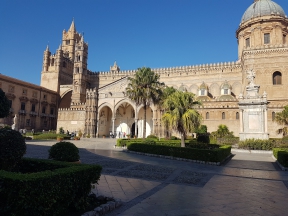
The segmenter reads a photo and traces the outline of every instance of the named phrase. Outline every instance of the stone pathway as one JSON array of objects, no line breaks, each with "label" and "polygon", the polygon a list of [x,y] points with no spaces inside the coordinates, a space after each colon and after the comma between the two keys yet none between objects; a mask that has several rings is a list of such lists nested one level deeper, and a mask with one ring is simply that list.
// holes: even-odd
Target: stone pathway
[{"label": "stone pathway", "polygon": [[[80,150],[81,163],[98,164],[104,168],[99,183],[93,191],[93,192],[99,195],[111,196],[120,199],[125,202],[123,206],[106,215],[125,215],[129,216],[134,215],[156,215],[231,215],[287,215],[285,206],[288,200],[288,173],[280,170],[270,154],[253,154],[233,151],[234,157],[223,166],[213,166],[146,156],[126,153],[118,149],[114,149],[115,139],[86,139],[88,140],[73,141]],[[47,158],[49,146],[56,142],[38,142],[32,141],[27,143],[28,145],[26,157]]]}]

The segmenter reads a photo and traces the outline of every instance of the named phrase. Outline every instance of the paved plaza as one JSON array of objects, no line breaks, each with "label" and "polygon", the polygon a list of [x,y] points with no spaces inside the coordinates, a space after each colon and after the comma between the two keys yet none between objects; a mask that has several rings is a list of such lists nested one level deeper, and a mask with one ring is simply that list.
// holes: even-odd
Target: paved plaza
[{"label": "paved plaza", "polygon": [[[116,139],[94,139],[71,140],[80,150],[80,158],[82,163],[102,165],[103,169],[101,177],[93,192],[97,194],[121,199],[124,203],[121,207],[106,215],[111,216],[115,215],[130,216],[135,215],[156,216],[162,216],[218,215],[216,216],[227,215],[288,215],[286,208],[288,197],[288,173],[280,170],[271,153],[252,153],[233,150],[233,157],[222,166],[215,166],[161,158],[128,153],[120,149],[115,149]],[[47,159],[49,147],[57,142],[53,141],[33,141],[27,141],[27,150],[26,157],[43,158]]]}]

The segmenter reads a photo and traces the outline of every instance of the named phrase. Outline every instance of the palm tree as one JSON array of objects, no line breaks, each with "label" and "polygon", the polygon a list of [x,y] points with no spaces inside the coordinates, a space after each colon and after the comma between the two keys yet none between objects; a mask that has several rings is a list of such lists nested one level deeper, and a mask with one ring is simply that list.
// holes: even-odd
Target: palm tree
[{"label": "palm tree", "polygon": [[137,72],[135,73],[134,77],[130,77],[128,78],[129,82],[127,87],[126,90],[126,96],[133,101],[138,105],[143,105],[144,111],[144,119],[143,138],[147,137],[146,136],[146,112],[147,108],[151,103],[156,104],[158,104],[161,98],[162,92],[162,88],[164,87],[164,83],[163,83],[159,81],[160,77],[159,74],[154,73],[149,67],[141,67],[143,68],[138,68]]},{"label": "palm tree", "polygon": [[197,110],[194,109],[194,106],[200,102],[195,101],[193,93],[177,91],[167,97],[163,105],[165,111],[162,117],[162,121],[163,121],[165,125],[181,134],[181,147],[185,147],[185,138],[187,133],[191,133],[195,131],[200,125],[202,120],[202,117]]},{"label": "palm tree", "polygon": [[288,126],[288,106],[284,106],[284,110],[283,110],[280,112],[276,113],[275,118],[272,120],[275,121],[279,124],[285,125],[284,126],[282,130],[283,132],[283,136],[286,136],[288,131],[287,124]]}]

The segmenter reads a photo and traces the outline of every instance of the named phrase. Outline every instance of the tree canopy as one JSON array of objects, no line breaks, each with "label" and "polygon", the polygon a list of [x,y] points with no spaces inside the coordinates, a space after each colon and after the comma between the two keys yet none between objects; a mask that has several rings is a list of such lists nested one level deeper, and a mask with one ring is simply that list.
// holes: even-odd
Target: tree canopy
[{"label": "tree canopy", "polygon": [[275,118],[272,120],[275,121],[279,124],[283,125],[282,132],[283,132],[283,136],[287,136],[288,128],[287,129],[288,121],[288,106],[284,106],[284,109],[280,112],[276,113]]},{"label": "tree canopy", "polygon": [[[160,77],[159,74],[154,73],[149,67],[141,67],[143,68],[138,68],[137,72],[135,73],[134,77],[130,77],[128,78],[129,82],[127,87],[126,90],[126,96],[133,101],[138,105],[143,105],[144,111],[143,137],[144,139],[146,136],[146,113],[147,107],[149,107],[151,103],[155,104],[159,103],[162,97],[162,90],[165,84],[159,81]],[[137,125],[134,126],[137,127]]]},{"label": "tree canopy", "polygon": [[168,96],[165,100],[163,104],[164,109],[164,113],[162,117],[162,120],[165,126],[169,127],[169,128],[178,132],[181,134],[181,147],[185,147],[185,138],[187,133],[191,133],[195,131],[200,125],[202,120],[202,116],[199,113],[194,107],[200,103],[194,99],[194,94],[192,93],[179,91],[175,91],[175,92]]},{"label": "tree canopy", "polygon": [[8,116],[9,114],[10,107],[10,103],[7,97],[6,96],[4,91],[0,88],[0,118],[3,118]]}]

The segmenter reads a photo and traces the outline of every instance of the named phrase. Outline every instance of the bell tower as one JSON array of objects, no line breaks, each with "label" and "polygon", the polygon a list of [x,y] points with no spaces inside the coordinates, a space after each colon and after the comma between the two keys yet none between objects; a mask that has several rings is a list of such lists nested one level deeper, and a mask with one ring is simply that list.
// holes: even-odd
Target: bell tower
[{"label": "bell tower", "polygon": [[88,85],[87,78],[87,66],[88,48],[88,44],[84,42],[84,37],[82,34],[80,37],[80,41],[77,41],[75,45],[74,56],[74,61],[73,82],[73,91],[71,101],[73,103],[84,103],[86,100],[86,90]]}]

